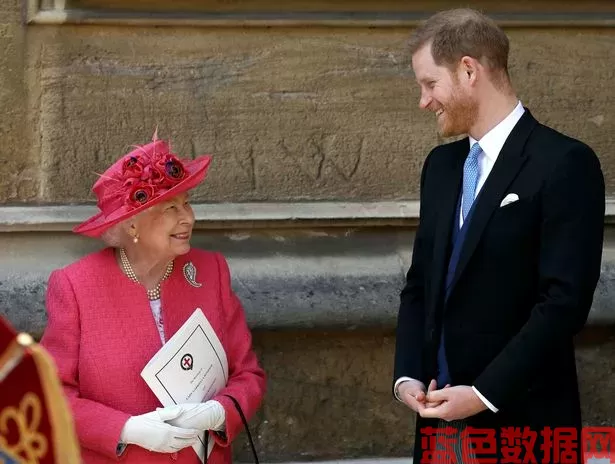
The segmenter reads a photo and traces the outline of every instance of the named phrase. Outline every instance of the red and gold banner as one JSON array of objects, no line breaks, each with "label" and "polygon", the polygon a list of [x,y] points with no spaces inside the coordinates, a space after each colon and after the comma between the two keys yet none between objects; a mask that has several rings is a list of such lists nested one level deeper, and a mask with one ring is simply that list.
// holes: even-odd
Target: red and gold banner
[{"label": "red and gold banner", "polygon": [[18,335],[0,315],[0,464],[80,464],[79,449],[72,418],[52,359],[42,347],[35,343],[29,335],[22,333]]}]

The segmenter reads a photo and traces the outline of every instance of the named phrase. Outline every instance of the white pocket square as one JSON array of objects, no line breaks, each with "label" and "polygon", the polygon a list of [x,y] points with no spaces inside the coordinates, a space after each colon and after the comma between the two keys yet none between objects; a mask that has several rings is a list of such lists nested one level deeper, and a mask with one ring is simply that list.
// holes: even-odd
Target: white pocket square
[{"label": "white pocket square", "polygon": [[517,194],[512,193],[507,195],[506,196],[502,201],[500,205],[500,207],[502,207],[519,200],[519,198]]}]

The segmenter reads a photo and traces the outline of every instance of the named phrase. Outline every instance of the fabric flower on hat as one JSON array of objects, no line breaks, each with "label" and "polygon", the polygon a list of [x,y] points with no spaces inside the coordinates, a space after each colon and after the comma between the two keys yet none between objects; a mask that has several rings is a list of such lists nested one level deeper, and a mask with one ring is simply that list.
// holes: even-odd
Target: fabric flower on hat
[{"label": "fabric flower on hat", "polygon": [[154,153],[150,155],[143,153],[131,154],[123,161],[121,177],[125,180],[123,184],[128,190],[126,204],[134,208],[142,206],[151,200],[166,192],[187,177],[187,172],[181,161],[175,156],[166,151],[159,153]]},{"label": "fabric flower on hat", "polygon": [[145,166],[144,170],[141,176],[141,180],[149,183],[157,188],[162,186],[166,186],[165,178],[164,174],[159,171],[156,167],[150,164],[150,165]]},{"label": "fabric flower on hat", "polygon": [[135,208],[142,206],[156,196],[157,196],[154,188],[151,184],[144,182],[138,182],[133,185],[130,191],[127,199],[127,203],[131,206]]},{"label": "fabric flower on hat", "polygon": [[128,156],[124,161],[122,167],[122,179],[135,178],[140,179],[144,169],[143,163],[140,157],[134,156]]},{"label": "fabric flower on hat", "polygon": [[169,154],[158,155],[156,160],[153,163],[154,167],[162,174],[170,186],[174,185],[184,179],[187,175],[184,167],[180,161],[174,156]]}]

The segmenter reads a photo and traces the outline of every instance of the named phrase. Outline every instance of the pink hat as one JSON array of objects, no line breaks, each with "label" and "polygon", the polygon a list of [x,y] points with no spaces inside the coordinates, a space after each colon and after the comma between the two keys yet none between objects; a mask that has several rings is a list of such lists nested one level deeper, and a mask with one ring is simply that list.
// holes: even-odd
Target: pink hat
[{"label": "pink hat", "polygon": [[154,136],[153,141],[146,145],[138,147],[118,160],[103,173],[94,185],[92,189],[98,199],[97,204],[100,212],[75,227],[72,231],[91,237],[98,237],[108,228],[157,204],[195,187],[204,179],[212,158],[206,154],[193,160],[187,159],[181,160],[171,153],[168,144]]}]

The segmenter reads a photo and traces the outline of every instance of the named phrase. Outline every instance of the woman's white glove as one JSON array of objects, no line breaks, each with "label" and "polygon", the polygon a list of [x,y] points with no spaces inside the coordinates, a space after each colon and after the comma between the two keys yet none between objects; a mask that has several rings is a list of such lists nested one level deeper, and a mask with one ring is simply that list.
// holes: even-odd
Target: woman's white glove
[{"label": "woman's white glove", "polygon": [[198,429],[177,427],[165,422],[176,418],[180,412],[172,408],[159,408],[155,411],[137,416],[130,417],[122,430],[120,439],[121,443],[137,445],[148,450],[163,453],[174,453],[186,447],[192,446],[196,443],[201,432]]},{"label": "woman's white glove", "polygon": [[189,429],[197,429],[201,431],[209,430],[218,431],[223,431],[225,422],[225,411],[222,405],[218,402],[214,400],[210,400],[204,403],[185,403],[165,408],[169,410],[175,417],[167,422],[178,427]]}]

